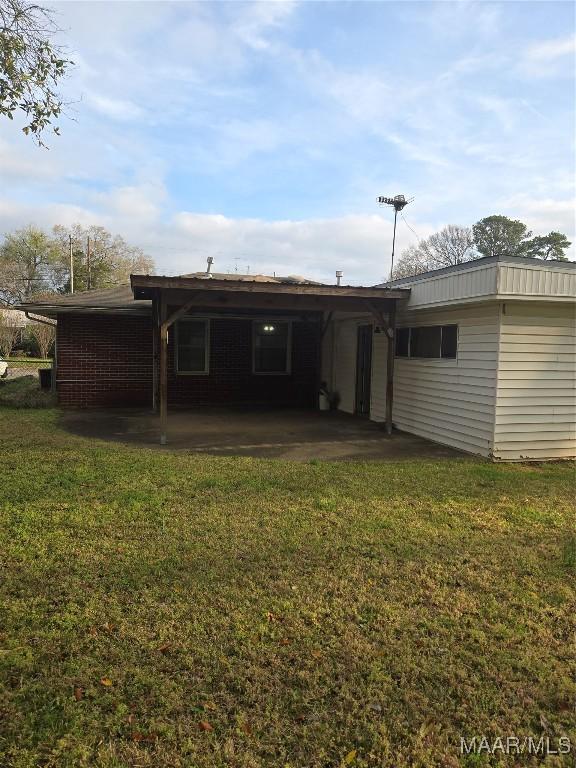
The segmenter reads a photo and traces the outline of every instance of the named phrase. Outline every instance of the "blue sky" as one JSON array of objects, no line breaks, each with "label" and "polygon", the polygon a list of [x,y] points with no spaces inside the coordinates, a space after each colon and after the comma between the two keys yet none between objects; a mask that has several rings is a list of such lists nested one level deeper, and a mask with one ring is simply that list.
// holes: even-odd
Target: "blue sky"
[{"label": "blue sky", "polygon": [[203,268],[207,255],[214,255],[216,269],[301,274],[329,280],[339,268],[350,283],[379,282],[388,271],[392,229],[390,212],[376,207],[377,194],[414,196],[398,226],[399,251],[448,223],[468,225],[485,215],[500,213],[525,220],[538,235],[556,228],[576,238],[574,219],[574,64],[575,22],[572,2],[266,2],[262,3],[66,2],[52,4],[76,67],[62,87],[69,104],[59,137],[49,138],[50,151],[40,149],[20,133],[21,124],[0,123],[0,226],[3,232],[30,222],[45,226],[76,221],[102,224],[142,247],[155,258],[159,272],[171,274]]}]

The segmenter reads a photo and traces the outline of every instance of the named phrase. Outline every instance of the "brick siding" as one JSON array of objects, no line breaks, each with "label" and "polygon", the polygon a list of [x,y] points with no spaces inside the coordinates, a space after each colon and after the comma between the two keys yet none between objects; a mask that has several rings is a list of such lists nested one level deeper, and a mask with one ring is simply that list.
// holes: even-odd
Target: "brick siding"
[{"label": "brick siding", "polygon": [[[148,317],[61,314],[58,319],[57,346],[57,387],[59,403],[66,407],[152,406],[152,323]],[[292,369],[290,375],[253,375],[252,370],[252,320],[219,318],[211,320],[210,369],[208,375],[176,375],[175,370],[173,329],[169,334],[168,363],[168,404],[174,406],[188,407],[200,404],[252,404],[269,403],[280,406],[313,407],[316,401],[319,332],[317,323],[297,321],[292,324]]]},{"label": "brick siding", "polygon": [[152,323],[149,317],[115,315],[77,314],[59,314],[57,326],[57,386],[58,400],[61,405],[69,407],[146,406],[151,404],[152,378]]}]

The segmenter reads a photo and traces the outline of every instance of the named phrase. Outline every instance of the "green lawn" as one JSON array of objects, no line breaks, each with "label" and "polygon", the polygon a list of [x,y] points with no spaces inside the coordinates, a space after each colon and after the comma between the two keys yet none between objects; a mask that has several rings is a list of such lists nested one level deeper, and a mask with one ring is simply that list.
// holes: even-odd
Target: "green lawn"
[{"label": "green lawn", "polygon": [[[199,456],[105,444],[70,436],[59,430],[57,411],[0,408],[1,451],[0,534],[0,766],[30,767],[131,766],[331,768],[346,765],[403,768],[525,764],[506,758],[460,758],[460,736],[570,735],[576,750],[575,542],[574,468],[568,464],[494,465],[471,459],[385,463],[301,463]],[[573,765],[573,758],[549,757],[546,766]]]}]

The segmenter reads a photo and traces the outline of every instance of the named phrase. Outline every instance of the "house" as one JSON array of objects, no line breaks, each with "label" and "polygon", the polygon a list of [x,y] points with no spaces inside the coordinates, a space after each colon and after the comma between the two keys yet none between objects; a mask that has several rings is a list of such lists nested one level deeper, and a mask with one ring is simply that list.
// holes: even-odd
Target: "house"
[{"label": "house", "polygon": [[[576,336],[575,328],[576,262],[548,262],[527,258],[489,257],[391,282],[391,287],[410,288],[410,297],[401,304],[396,328],[393,421],[396,428],[478,455],[501,460],[568,458],[576,455]],[[370,318],[336,318],[332,327],[329,382],[341,395],[340,407],[351,413],[358,410],[359,379],[365,334],[363,328]],[[385,419],[386,336],[376,333],[371,336],[370,417],[378,422]]]},{"label": "house", "polygon": [[58,320],[56,380],[60,405],[77,407],[150,406],[160,411],[161,435],[166,439],[166,408],[222,404],[262,404],[316,408],[321,383],[339,396],[339,409],[411,433],[482,456],[503,460],[567,458],[576,455],[575,325],[576,263],[544,262],[533,259],[489,257],[373,287],[323,285],[300,278],[198,273],[176,277],[133,275],[128,286],[55,297],[20,307]]}]

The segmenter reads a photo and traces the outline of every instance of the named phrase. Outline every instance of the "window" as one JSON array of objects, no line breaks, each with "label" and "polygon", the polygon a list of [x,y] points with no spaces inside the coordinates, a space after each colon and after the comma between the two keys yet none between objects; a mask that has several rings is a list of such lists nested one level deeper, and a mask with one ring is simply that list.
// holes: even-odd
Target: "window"
[{"label": "window", "polygon": [[208,373],[209,345],[209,320],[185,319],[178,321],[176,331],[176,367],[177,373],[192,374],[199,374]]},{"label": "window", "polygon": [[403,357],[408,357],[409,353],[410,328],[399,328],[396,332],[396,356]]},{"label": "window", "polygon": [[444,326],[423,326],[397,329],[396,336],[396,357],[431,359],[455,359],[457,355],[457,347],[458,329],[457,325],[448,325]]},{"label": "window", "polygon": [[441,351],[441,357],[454,359],[457,355],[457,340],[458,334],[456,325],[449,325],[447,326],[442,326]]},{"label": "window", "polygon": [[441,350],[441,326],[425,326],[423,327],[415,327],[410,329],[410,357],[429,358],[439,358]]},{"label": "window", "polygon": [[253,372],[260,374],[286,374],[290,372],[290,347],[291,327],[289,322],[265,321],[254,323],[253,328]]}]

